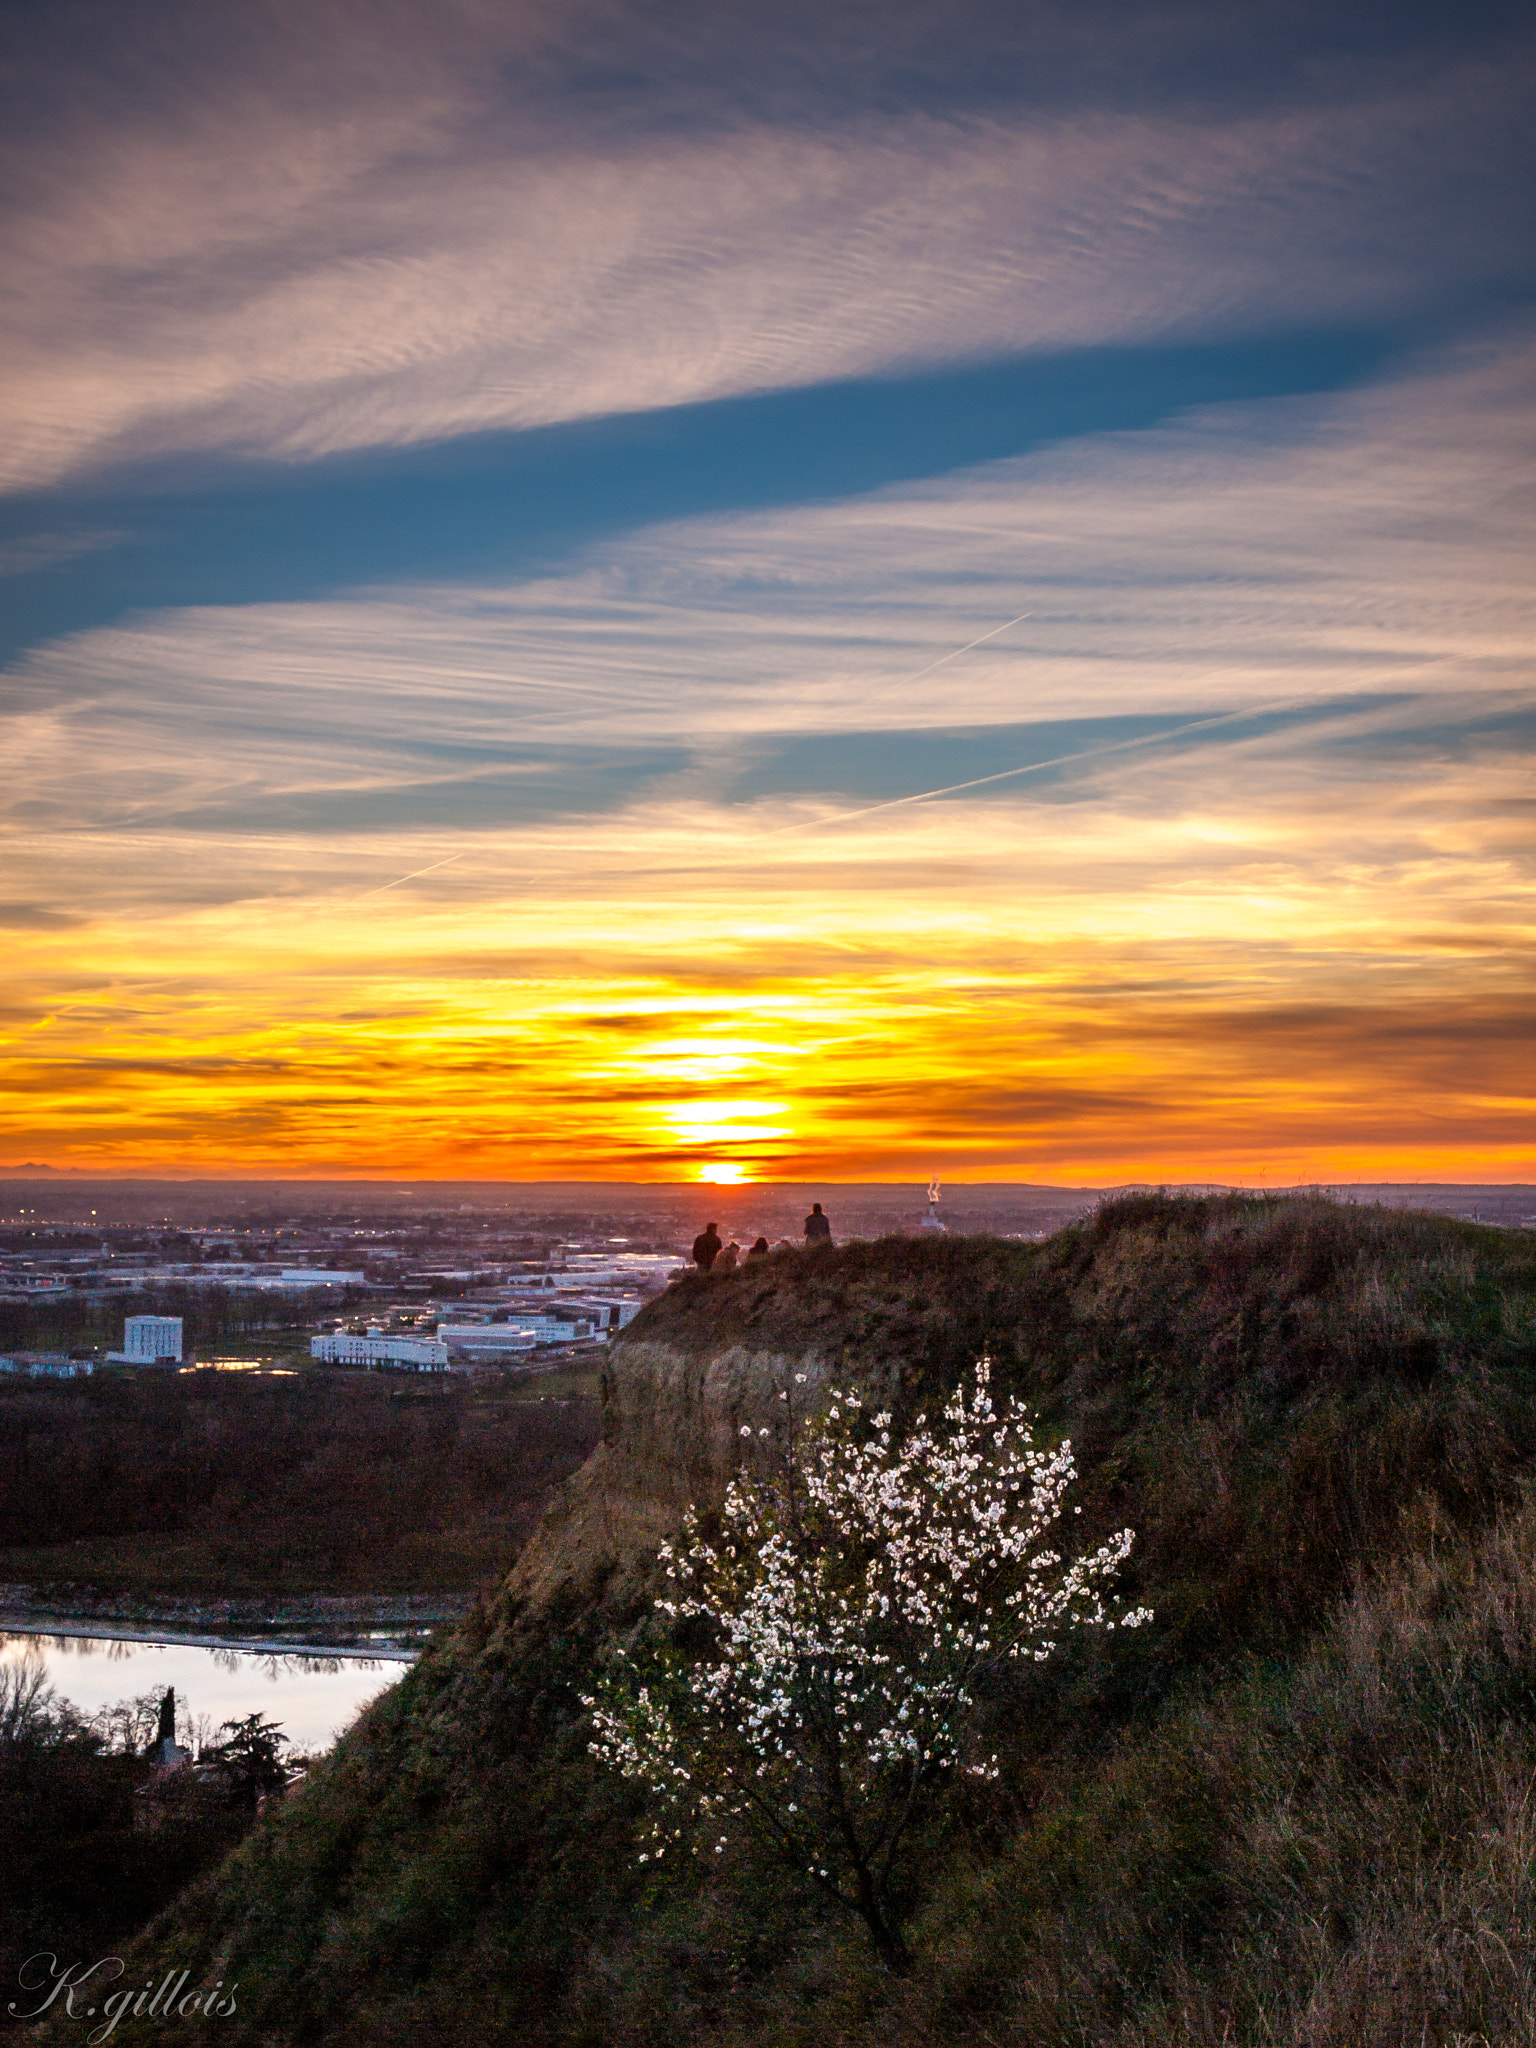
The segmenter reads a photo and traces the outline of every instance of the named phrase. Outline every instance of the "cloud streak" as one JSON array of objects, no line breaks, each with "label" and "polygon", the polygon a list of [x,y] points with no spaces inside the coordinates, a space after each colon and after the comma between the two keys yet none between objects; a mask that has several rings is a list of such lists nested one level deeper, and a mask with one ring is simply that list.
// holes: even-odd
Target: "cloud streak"
[{"label": "cloud streak", "polygon": [[[190,610],[80,635],[37,652],[8,677],[6,747],[18,770],[0,803],[14,830],[52,830],[88,814],[115,831],[259,831],[289,816],[307,832],[375,806],[381,830],[441,829],[455,804],[483,830],[619,803],[720,796],[772,740],[1155,715],[1169,723],[1249,717],[1267,706],[1380,699],[1379,723],[1399,699],[1455,704],[1457,720],[1529,702],[1531,512],[1525,491],[1536,424],[1531,348],[1520,336],[1352,397],[1217,408],[1150,433],[1114,436],[832,506],[668,526],[592,552],[563,576],[507,587],[362,593],[319,603]],[[767,826],[823,816],[837,783],[803,781],[815,752],[800,750],[801,767]],[[916,768],[907,796],[938,786]],[[1031,613],[1000,636],[996,620]]]},{"label": "cloud streak", "polygon": [[12,283],[1,480],[31,486],[96,464],[183,450],[232,449],[285,460],[674,405],[921,365],[1090,343],[1240,332],[1268,322],[1381,318],[1528,274],[1524,225],[1498,194],[1533,165],[1517,56],[1470,55],[1433,79],[1388,72],[1343,95],[1217,117],[1111,105],[859,111],[833,129],[731,109],[687,126],[596,119],[577,92],[570,122],[490,90],[546,33],[536,10],[513,16],[509,47],[499,53],[475,10],[457,10],[461,48],[422,51],[416,88],[399,42],[381,73],[340,79],[341,109],[220,77],[140,120],[27,138],[2,254]]}]

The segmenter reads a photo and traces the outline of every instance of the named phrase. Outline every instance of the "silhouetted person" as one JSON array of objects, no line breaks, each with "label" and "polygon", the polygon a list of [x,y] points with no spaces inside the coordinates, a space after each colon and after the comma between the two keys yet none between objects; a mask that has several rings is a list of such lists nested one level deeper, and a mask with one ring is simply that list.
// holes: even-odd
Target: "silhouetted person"
[{"label": "silhouetted person", "polygon": [[812,1213],[804,1220],[804,1237],[808,1247],[831,1242],[831,1226],[828,1218],[824,1215],[821,1203],[813,1203]]},{"label": "silhouetted person", "polygon": [[763,1236],[759,1236],[748,1250],[746,1257],[749,1261],[767,1256],[770,1248],[767,1238]]},{"label": "silhouetted person", "polygon": [[722,1243],[716,1222],[712,1221],[707,1224],[705,1231],[695,1239],[692,1249],[692,1257],[701,1272],[708,1272],[714,1264],[722,1249]]},{"label": "silhouetted person", "polygon": [[715,1264],[715,1270],[736,1270],[740,1253],[739,1245],[733,1240],[721,1251]]}]

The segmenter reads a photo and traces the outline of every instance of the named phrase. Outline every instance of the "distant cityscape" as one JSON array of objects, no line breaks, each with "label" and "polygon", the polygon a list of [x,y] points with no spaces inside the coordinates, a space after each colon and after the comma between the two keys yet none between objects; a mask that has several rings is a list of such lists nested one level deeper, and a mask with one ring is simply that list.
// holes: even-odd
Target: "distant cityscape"
[{"label": "distant cityscape", "polygon": [[0,1371],[72,1379],[106,1365],[142,1369],[188,1368],[203,1363],[184,1340],[185,1315],[131,1311],[136,1297],[210,1299],[211,1292],[274,1297],[272,1324],[293,1326],[295,1310],[310,1312],[309,1356],[315,1364],[425,1372],[554,1361],[561,1354],[606,1343],[679,1268],[680,1253],[664,1245],[541,1239],[462,1212],[447,1228],[437,1215],[390,1225],[361,1219],[294,1219],[266,1226],[208,1226],[162,1233],[149,1243],[141,1230],[107,1227],[92,1246],[79,1245],[80,1230],[41,1222],[8,1227],[0,1257],[0,1300],[39,1308],[74,1303],[99,1313],[121,1301],[125,1311],[119,1344],[67,1352],[15,1349],[0,1357]]},{"label": "distant cityscape", "polygon": [[[419,1373],[538,1368],[604,1345],[686,1266],[692,1236],[710,1219],[739,1244],[797,1242],[810,1200],[825,1199],[838,1241],[936,1229],[1042,1239],[1119,1191],[997,1184],[940,1190],[937,1185],[646,1187],[574,1184],[538,1189],[479,1184],[417,1190],[362,1184],[0,1183],[0,1297],[10,1324],[0,1373],[77,1378],[104,1366],[152,1371],[211,1363],[183,1339],[186,1320],[206,1323],[208,1305],[237,1298],[248,1304],[241,1328],[305,1334],[312,1365]],[[1536,1190],[1529,1186],[1360,1184],[1320,1190],[1342,1200],[1424,1208],[1504,1228],[1536,1227]],[[111,1343],[28,1342],[26,1326],[68,1324],[72,1308],[97,1331],[120,1303],[122,1335]]]}]

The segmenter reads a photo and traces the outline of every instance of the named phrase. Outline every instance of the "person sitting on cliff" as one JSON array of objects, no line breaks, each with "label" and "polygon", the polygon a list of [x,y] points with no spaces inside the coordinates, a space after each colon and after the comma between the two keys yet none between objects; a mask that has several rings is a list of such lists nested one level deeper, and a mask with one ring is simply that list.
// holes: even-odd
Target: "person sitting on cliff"
[{"label": "person sitting on cliff", "polygon": [[760,1235],[746,1253],[746,1259],[749,1261],[767,1256],[770,1248],[766,1236]]},{"label": "person sitting on cliff", "polygon": [[721,1253],[722,1243],[716,1222],[711,1221],[693,1243],[691,1256],[701,1272],[707,1273]]},{"label": "person sitting on cliff", "polygon": [[831,1245],[831,1229],[830,1222],[823,1212],[821,1203],[813,1203],[812,1213],[804,1220],[804,1238],[808,1248],[822,1244]]},{"label": "person sitting on cliff", "polygon": [[740,1253],[740,1246],[733,1240],[724,1247],[716,1260],[714,1270],[721,1271],[736,1270]]}]

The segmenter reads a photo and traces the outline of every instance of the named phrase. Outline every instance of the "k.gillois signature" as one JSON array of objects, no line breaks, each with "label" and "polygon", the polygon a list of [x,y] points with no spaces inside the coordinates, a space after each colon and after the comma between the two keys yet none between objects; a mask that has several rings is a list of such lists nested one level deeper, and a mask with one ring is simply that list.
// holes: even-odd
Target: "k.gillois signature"
[{"label": "k.gillois signature", "polygon": [[6,2009],[11,2016],[25,2021],[41,2016],[57,2003],[69,2019],[99,2021],[84,2038],[89,2043],[105,2042],[124,2019],[222,2017],[235,2013],[237,1982],[226,1986],[222,1978],[209,1990],[186,1990],[189,1971],[171,1969],[157,1988],[152,1979],[140,1989],[107,1990],[125,1973],[124,1959],[112,1956],[88,1965],[72,1964],[61,1969],[56,1955],[41,1951],[28,1958],[17,1973],[21,1991],[39,1996],[40,2002],[27,2011],[12,2000]]}]

